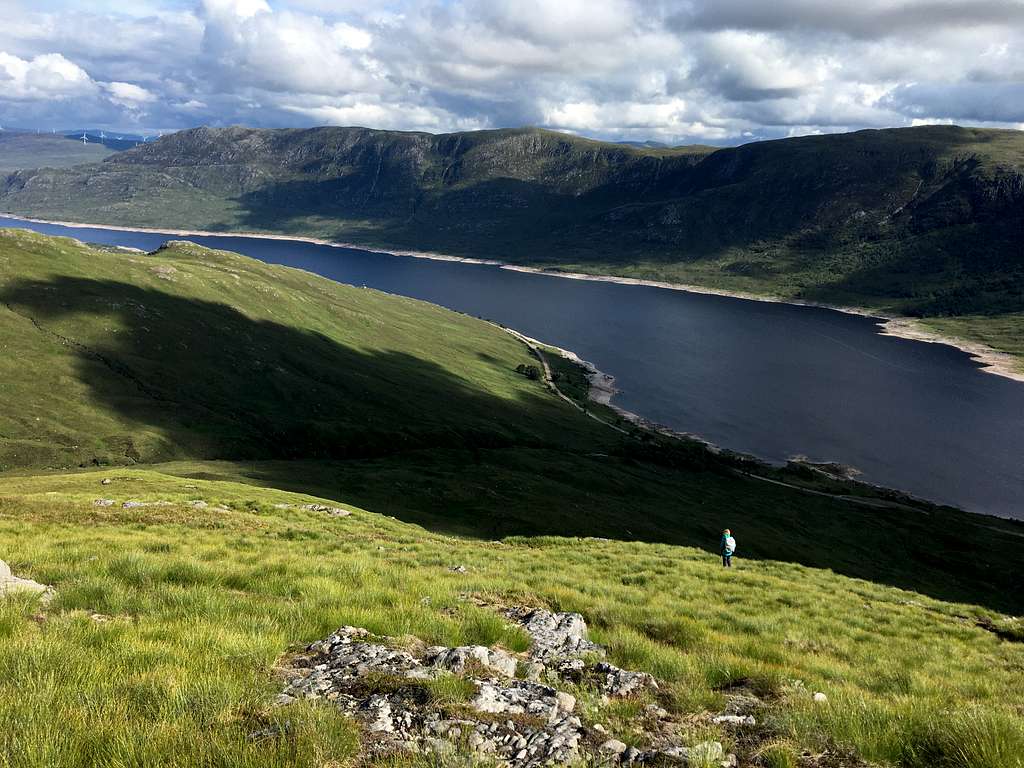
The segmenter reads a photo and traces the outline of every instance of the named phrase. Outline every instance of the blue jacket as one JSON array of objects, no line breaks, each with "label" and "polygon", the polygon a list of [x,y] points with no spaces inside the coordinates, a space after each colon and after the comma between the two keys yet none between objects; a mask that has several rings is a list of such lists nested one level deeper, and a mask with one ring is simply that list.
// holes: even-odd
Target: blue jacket
[{"label": "blue jacket", "polygon": [[720,544],[720,548],[721,554],[731,556],[734,552],[734,548],[730,549],[727,545],[727,541],[729,537],[723,534]]}]

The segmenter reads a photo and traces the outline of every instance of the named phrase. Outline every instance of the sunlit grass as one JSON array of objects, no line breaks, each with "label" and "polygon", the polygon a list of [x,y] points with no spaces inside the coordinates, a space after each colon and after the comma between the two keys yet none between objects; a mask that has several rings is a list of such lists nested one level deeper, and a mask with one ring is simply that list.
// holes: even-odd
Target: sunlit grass
[{"label": "sunlit grass", "polygon": [[[495,544],[445,537],[359,510],[345,519],[274,505],[304,498],[227,483],[188,481],[144,471],[126,471],[133,498],[179,500],[172,507],[93,508],[98,474],[50,477],[57,494],[41,492],[46,479],[6,479],[0,492],[35,491],[30,498],[0,497],[0,555],[21,574],[55,585],[58,594],[47,607],[23,596],[0,603],[0,765],[311,766],[352,759],[358,749],[354,727],[331,708],[300,701],[281,710],[267,704],[282,687],[273,671],[286,654],[346,623],[396,637],[414,635],[429,643],[499,645],[514,651],[526,648],[525,635],[467,596],[496,602],[540,604],[582,612],[619,665],[650,671],[665,682],[656,703],[684,715],[723,706],[721,689],[738,684],[754,689],[769,702],[768,720],[783,741],[761,753],[764,765],[790,766],[790,749],[847,745],[873,761],[909,766],[1013,766],[1023,753],[1024,647],[973,625],[978,610],[786,563],[739,561],[731,572],[719,568],[713,556],[693,549],[586,539],[517,539]],[[608,706],[578,690],[587,714],[637,741],[640,733],[629,729],[644,701]],[[471,694],[460,679],[445,677],[430,685],[434,700],[455,706]],[[197,492],[228,510],[194,509],[181,502]],[[725,734],[695,726],[693,740]],[[829,696],[825,706],[810,699],[818,689]]]}]

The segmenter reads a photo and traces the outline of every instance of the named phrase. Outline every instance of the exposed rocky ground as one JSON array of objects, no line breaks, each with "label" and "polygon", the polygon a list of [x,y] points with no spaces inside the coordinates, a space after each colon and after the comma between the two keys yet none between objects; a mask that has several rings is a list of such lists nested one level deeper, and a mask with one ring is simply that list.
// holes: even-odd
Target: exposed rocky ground
[{"label": "exposed rocky ground", "polygon": [[[515,768],[576,763],[717,766],[736,766],[737,756],[726,753],[720,741],[683,742],[681,723],[658,705],[648,704],[644,714],[646,743],[630,747],[601,724],[585,722],[577,710],[577,696],[567,690],[591,692],[604,702],[658,691],[658,681],[649,674],[619,668],[604,659],[604,649],[587,639],[587,628],[581,614],[555,613],[540,609],[510,609],[504,613],[524,628],[533,641],[527,654],[512,655],[504,650],[480,646],[430,647],[416,641],[373,636],[364,628],[344,627],[291,660],[287,669],[288,684],[275,702],[284,706],[299,698],[322,698],[333,702],[364,724],[368,757],[401,751],[447,754],[465,750]],[[749,711],[761,704],[754,696],[732,698],[730,708],[712,721],[728,727],[739,728],[756,724]]]}]

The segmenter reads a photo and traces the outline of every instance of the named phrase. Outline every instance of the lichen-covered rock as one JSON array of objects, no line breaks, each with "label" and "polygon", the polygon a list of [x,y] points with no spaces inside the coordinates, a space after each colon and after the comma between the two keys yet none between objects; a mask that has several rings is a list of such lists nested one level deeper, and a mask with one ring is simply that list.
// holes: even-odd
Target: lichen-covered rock
[{"label": "lichen-covered rock", "polygon": [[[584,761],[622,765],[721,765],[725,757],[720,743],[707,741],[691,747],[680,744],[670,713],[652,703],[646,707],[649,745],[646,751],[626,744],[598,724],[588,729],[574,713],[578,705],[575,696],[556,687],[568,681],[596,687],[608,697],[634,696],[657,691],[657,681],[648,673],[625,670],[603,661],[587,661],[583,656],[604,651],[586,638],[586,624],[579,614],[522,609],[507,612],[531,635],[532,643],[526,660],[502,650],[482,646],[430,647],[373,636],[364,629],[344,626],[327,638],[312,644],[293,662],[289,682],[275,702],[286,705],[298,698],[323,698],[360,721],[371,736],[365,740],[369,759],[398,750],[442,756],[466,749],[490,762],[511,768],[538,768]],[[455,708],[437,703],[433,698],[431,682],[443,674],[457,674],[472,684],[473,693]],[[721,722],[745,721],[746,715],[723,713]],[[516,669],[523,669],[531,679],[515,679]]]},{"label": "lichen-covered rock", "polygon": [[615,697],[626,697],[636,695],[648,690],[658,690],[658,684],[654,677],[648,673],[624,670],[606,662],[600,662],[594,666],[594,671],[600,678],[601,690],[607,695]]},{"label": "lichen-covered rock", "polygon": [[[318,512],[324,512],[335,517],[346,517],[352,515],[351,511],[341,508],[313,503],[301,505],[301,509]],[[286,508],[291,505],[274,505],[278,508]]]},{"label": "lichen-covered rock", "polygon": [[543,718],[550,721],[556,720],[562,712],[556,690],[540,684],[527,681],[512,681],[505,686],[487,682],[481,685],[476,696],[469,704],[475,709],[484,713],[526,715]]},{"label": "lichen-covered rock", "polygon": [[713,723],[718,724],[737,726],[752,726],[756,725],[756,719],[751,715],[744,715],[722,714],[713,718]]},{"label": "lichen-covered rock", "polygon": [[445,669],[460,675],[475,665],[485,670],[510,678],[515,676],[517,667],[517,660],[507,653],[497,649],[489,649],[483,646],[463,646],[454,648],[435,647],[427,649],[424,659],[428,665]]},{"label": "lichen-covered rock", "polygon": [[509,617],[521,624],[531,637],[533,642],[530,652],[531,657],[542,662],[554,659],[576,657],[586,653],[602,653],[603,649],[586,638],[587,628],[583,617],[577,613],[554,613],[541,609],[514,609],[508,612]]}]

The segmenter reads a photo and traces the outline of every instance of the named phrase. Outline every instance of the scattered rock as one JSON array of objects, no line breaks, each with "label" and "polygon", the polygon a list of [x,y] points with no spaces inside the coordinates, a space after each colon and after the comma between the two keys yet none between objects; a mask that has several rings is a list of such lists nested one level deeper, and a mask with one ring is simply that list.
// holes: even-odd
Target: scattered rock
[{"label": "scattered rock", "polygon": [[[315,503],[301,505],[300,509],[317,512],[325,512],[334,517],[346,517],[352,514],[349,510]],[[287,508],[291,505],[285,505],[277,508]]]},{"label": "scattered rock", "polygon": [[451,572],[463,574],[467,573],[467,568],[463,565],[454,565],[456,566],[451,566],[447,569]]},{"label": "scattered rock", "polygon": [[813,695],[813,701],[817,703],[828,703],[828,698],[826,694],[822,692],[815,692]]},{"label": "scattered rock", "polygon": [[462,674],[475,664],[484,670],[496,672],[505,677],[511,678],[515,676],[517,665],[516,659],[503,651],[479,646],[465,646],[453,648],[429,648],[426,653],[425,660],[429,665],[449,670],[457,674]]},{"label": "scattered rock", "polygon": [[[446,756],[463,748],[500,766],[527,768],[583,762],[587,764],[709,766],[735,767],[735,755],[726,755],[720,742],[708,741],[691,746],[679,744],[677,734],[685,731],[668,711],[652,703],[645,708],[645,738],[652,745],[645,750],[629,746],[598,723],[589,728],[575,714],[577,698],[555,686],[568,682],[594,686],[605,698],[634,696],[659,690],[657,680],[647,673],[621,669],[605,661],[586,660],[580,656],[603,655],[604,649],[588,640],[582,615],[535,609],[510,609],[505,612],[531,635],[532,645],[524,658],[487,646],[429,647],[409,641],[374,637],[365,629],[344,626],[325,639],[314,643],[288,667],[288,684],[274,702],[282,706],[302,698],[324,698],[358,720],[373,737],[366,740],[369,761],[392,752],[408,752]],[[435,701],[431,681],[448,674],[459,675],[473,687],[466,701],[453,705]],[[755,719],[744,711],[760,701],[753,697],[751,701],[736,701],[713,721],[728,725],[754,725]]]},{"label": "scattered rock", "polygon": [[605,662],[601,662],[595,665],[594,671],[602,677],[601,690],[607,695],[615,697],[626,697],[638,694],[646,690],[658,690],[658,685],[654,677],[648,673],[623,670],[611,664]]},{"label": "scattered rock", "polygon": [[175,280],[174,276],[177,272],[175,267],[168,265],[158,265],[151,268],[151,271],[160,279],[171,281]]},{"label": "scattered rock", "polygon": [[718,724],[736,726],[752,726],[756,725],[756,719],[750,715],[738,715],[724,714],[713,717],[713,723]]},{"label": "scattered rock", "polygon": [[207,502],[203,500],[193,500],[189,502],[189,506],[198,509],[203,509],[208,506]]},{"label": "scattered rock", "polygon": [[522,663],[521,669],[523,678],[535,682],[539,682],[546,669],[544,665],[538,662],[527,661]]},{"label": "scattered rock", "polygon": [[151,501],[144,501],[131,500],[123,502],[122,506],[123,509],[127,509],[158,506],[160,507],[169,506],[173,506],[173,502],[165,500]]},{"label": "scattered rock", "polygon": [[609,752],[615,754],[621,754],[627,749],[627,745],[621,741],[616,739],[610,739],[601,744],[600,749],[605,752]]},{"label": "scattered rock", "polygon": [[25,579],[14,575],[9,567],[4,561],[0,560],[0,597],[16,593],[33,593],[40,594],[45,597],[53,593],[52,588],[29,579]]},{"label": "scattered rock", "polygon": [[527,715],[542,718],[550,722],[556,721],[561,713],[555,690],[543,685],[526,681],[513,681],[504,686],[488,682],[481,684],[477,695],[470,704],[477,711],[494,714]]},{"label": "scattered rock", "polygon": [[[427,648],[417,655],[393,646],[394,640],[373,638],[366,630],[345,626],[326,639],[310,645],[305,655],[297,659],[288,685],[275,702],[286,704],[298,698],[322,698],[332,701],[344,711],[359,719],[374,736],[367,748],[378,754],[402,750],[447,754],[463,743],[476,753],[488,755],[500,763],[526,767],[570,763],[578,759],[585,731],[580,720],[569,713],[576,699],[549,687],[528,681],[507,679],[515,672],[516,660],[504,651],[476,646]],[[448,719],[446,710],[432,702],[426,683],[441,673],[467,673],[477,692],[465,706],[467,714],[460,720]],[[491,676],[485,679],[474,676],[481,673]]]},{"label": "scattered rock", "polygon": [[556,701],[560,710],[570,713],[574,711],[577,701],[575,696],[561,691],[556,691],[555,695]]},{"label": "scattered rock", "polygon": [[106,499],[103,498],[94,500],[94,506],[101,507],[109,507],[113,506],[116,502],[112,499]]},{"label": "scattered rock", "polygon": [[761,699],[745,689],[731,691],[726,697],[726,705],[724,710],[721,714],[727,714],[742,715],[751,714],[763,707],[763,703]]},{"label": "scattered rock", "polygon": [[113,481],[109,478],[105,478],[101,480],[101,485],[110,485]]}]

